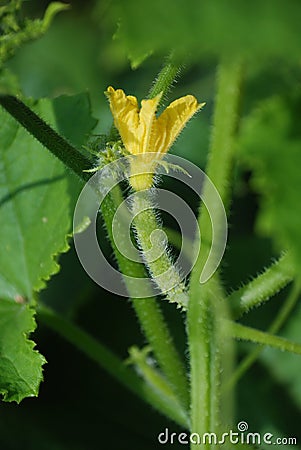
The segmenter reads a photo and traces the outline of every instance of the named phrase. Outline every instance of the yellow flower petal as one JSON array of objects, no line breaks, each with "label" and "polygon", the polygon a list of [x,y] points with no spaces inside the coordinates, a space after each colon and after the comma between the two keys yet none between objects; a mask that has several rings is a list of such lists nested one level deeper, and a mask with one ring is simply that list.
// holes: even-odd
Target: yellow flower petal
[{"label": "yellow flower petal", "polygon": [[151,139],[154,132],[155,124],[156,120],[156,111],[159,103],[162,96],[162,92],[152,99],[142,100],[141,105],[141,109],[139,113],[139,121],[138,138],[140,142],[140,149],[139,153],[153,152],[156,151],[150,147]]},{"label": "yellow flower petal", "polygon": [[119,132],[124,145],[128,152],[135,154],[139,153],[140,144],[138,134],[139,119],[137,98],[133,96],[126,96],[123,90],[119,89],[116,90],[111,86],[107,89],[106,93],[109,99],[111,111],[114,119],[114,123]]},{"label": "yellow flower petal", "polygon": [[166,153],[178,136],[189,120],[199,109],[203,107],[205,103],[198,104],[197,100],[193,95],[188,95],[174,101],[165,109],[156,122],[156,129],[153,135],[153,140],[152,145],[155,152],[162,153]]}]

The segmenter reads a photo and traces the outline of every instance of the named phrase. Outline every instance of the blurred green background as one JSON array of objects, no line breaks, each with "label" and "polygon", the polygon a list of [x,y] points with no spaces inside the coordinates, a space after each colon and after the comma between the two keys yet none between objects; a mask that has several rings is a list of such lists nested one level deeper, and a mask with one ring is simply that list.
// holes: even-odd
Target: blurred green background
[{"label": "blurred green background", "polygon": [[[182,73],[170,95],[170,100],[189,93],[206,102],[206,108],[197,119],[192,121],[173,147],[172,153],[185,157],[204,169],[210,135],[215,87],[216,66],[221,59],[241,58],[244,62],[245,71],[241,111],[242,123],[248,123],[249,115],[275,97],[282,98],[289,117],[288,129],[281,133],[272,123],[266,128],[259,113],[257,130],[263,129],[260,139],[253,141],[254,130],[243,132],[237,150],[238,157],[234,169],[233,201],[230,216],[229,243],[222,269],[222,276],[226,287],[230,290],[247,281],[271,261],[291,240],[298,247],[301,241],[298,229],[286,233],[259,225],[258,216],[266,223],[260,209],[268,203],[271,221],[289,216],[288,224],[295,223],[300,215],[299,197],[301,190],[299,173],[301,146],[291,157],[289,153],[291,140],[300,144],[300,33],[301,7],[299,1],[270,0],[260,1],[175,0],[71,1],[71,9],[58,15],[45,35],[37,40],[21,46],[5,66],[15,77],[23,94],[34,99],[86,92],[90,95],[93,116],[99,120],[95,133],[107,132],[113,121],[103,92],[109,84],[141,99],[145,96],[169,52],[174,49],[175,58],[184,63]],[[39,350],[47,359],[39,398],[24,400],[20,405],[0,403],[0,448],[4,450],[40,450],[153,449],[162,447],[157,441],[157,435],[167,426],[173,431],[178,431],[177,427],[133,397],[84,356],[41,324],[33,336]],[[129,301],[114,297],[97,286],[87,277],[72,249],[60,258],[61,270],[50,282],[41,295],[43,300],[77,323],[124,358],[131,344],[143,345],[144,341]],[[252,431],[277,433],[281,436],[300,436],[301,384],[300,376],[301,364],[299,356],[285,355],[268,348],[239,384],[237,392],[237,421],[246,420]],[[260,170],[266,170],[265,180],[271,188],[270,199],[281,180],[275,172],[285,167],[282,193],[287,183],[293,183],[295,212],[286,203],[286,193],[279,203],[266,200],[261,190]],[[269,303],[249,315],[245,322],[259,328],[266,329],[290,290],[286,289]],[[174,332],[179,349],[187,356],[183,316],[171,306],[163,304],[164,310]],[[297,308],[282,334],[301,342],[301,307]],[[41,17],[49,2],[36,0],[23,2],[22,17]],[[251,349],[252,345],[240,344],[237,351],[238,361]],[[272,166],[270,176],[277,185],[271,185],[268,175],[273,158],[278,161],[280,168]],[[251,160],[244,150],[255,145]],[[277,117],[279,110],[275,107],[267,117]],[[261,152],[264,131],[268,142]],[[290,178],[293,166],[299,169]],[[173,444],[174,449],[184,446]]]}]

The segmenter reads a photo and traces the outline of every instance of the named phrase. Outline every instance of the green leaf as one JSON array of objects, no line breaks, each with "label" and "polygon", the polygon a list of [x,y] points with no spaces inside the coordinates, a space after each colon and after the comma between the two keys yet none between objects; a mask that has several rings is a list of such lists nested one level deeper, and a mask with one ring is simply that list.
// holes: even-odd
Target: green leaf
[{"label": "green leaf", "polygon": [[240,142],[241,156],[248,168],[252,170],[252,185],[254,189],[260,196],[260,209],[257,220],[257,230],[262,234],[272,238],[278,251],[289,249],[294,264],[299,270],[301,266],[301,212],[300,203],[301,181],[300,173],[301,157],[300,147],[301,143],[301,136],[299,124],[299,112],[301,105],[301,98],[299,94],[290,98],[274,97],[265,101],[245,119],[242,126]]},{"label": "green leaf", "polygon": [[[31,299],[34,291],[40,290],[48,279],[60,269],[54,256],[67,250],[66,235],[70,232],[73,209],[81,184],[67,173],[62,163],[56,159],[30,135],[4,110],[0,110],[1,127],[0,132],[0,224],[1,231],[0,242],[1,249],[0,258],[0,295],[5,298],[14,299],[21,297]],[[70,98],[58,99],[53,102],[42,100],[35,106],[35,110],[48,122],[64,132],[65,136],[78,145],[83,144],[89,129],[93,128],[95,122],[90,116],[89,103],[85,94]],[[73,114],[73,110],[79,111],[77,116]]]},{"label": "green leaf", "polygon": [[28,335],[35,330],[36,326],[34,318],[34,310],[27,304],[22,304],[8,300],[0,300],[0,393],[5,401],[14,401],[19,402],[26,397],[37,396],[40,382],[42,381],[42,367],[46,360],[34,349],[35,343],[28,339]]}]

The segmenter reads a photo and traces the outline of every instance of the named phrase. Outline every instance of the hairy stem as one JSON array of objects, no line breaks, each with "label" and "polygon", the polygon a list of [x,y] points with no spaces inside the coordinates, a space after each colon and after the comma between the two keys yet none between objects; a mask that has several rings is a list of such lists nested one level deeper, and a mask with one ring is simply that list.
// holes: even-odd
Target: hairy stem
[{"label": "hairy stem", "polygon": [[20,100],[15,97],[7,95],[0,95],[0,105],[5,109],[33,136],[55,156],[63,162],[65,166],[70,169],[84,181],[88,181],[91,175],[82,171],[91,167],[91,161],[83,155],[37,115],[26,105]]},{"label": "hairy stem", "polygon": [[139,245],[142,253],[143,259],[149,271],[154,282],[169,301],[175,303],[179,306],[186,308],[188,303],[188,296],[185,284],[182,281],[180,275],[171,258],[164,238],[165,233],[156,218],[154,210],[154,203],[152,199],[152,195],[151,190],[136,192],[132,198],[132,210],[134,217],[133,221]]},{"label": "hairy stem", "polygon": [[261,344],[277,348],[282,351],[286,351],[294,353],[301,355],[301,344],[293,342],[287,339],[262,331],[233,322],[232,321],[230,328],[233,337],[240,340],[245,340],[253,342],[259,344]]},{"label": "hairy stem", "polygon": [[166,389],[163,391],[158,390],[158,386],[154,390],[149,383],[145,382],[134,372],[127,367],[114,353],[77,326],[66,320],[58,315],[53,311],[43,305],[39,305],[38,310],[38,320],[40,321],[57,333],[81,351],[88,357],[94,361],[103,369],[107,372],[116,380],[133,393],[162,413],[173,420],[181,426],[188,427],[188,420],[186,414],[179,403],[172,396],[167,395]]},{"label": "hairy stem", "polygon": [[227,301],[229,301],[233,310],[233,314],[236,319],[239,318],[253,308],[258,306],[269,299],[276,294],[289,283],[294,279],[294,269],[290,262],[290,254],[285,254],[280,259],[275,262],[262,273],[246,285],[235,291],[228,297]]},{"label": "hairy stem", "polygon": [[[216,431],[225,420],[225,414],[227,422],[231,422],[231,409],[223,413],[221,405],[231,403],[221,398],[221,368],[227,369],[227,363],[231,358],[231,342],[227,337],[227,330],[220,326],[220,320],[227,317],[227,304],[223,300],[223,293],[217,275],[212,278],[205,284],[201,285],[199,281],[202,270],[210,249],[209,244],[211,240],[211,223],[210,218],[204,207],[202,207],[199,222],[203,246],[191,276],[190,295],[188,310],[188,328],[191,371],[191,413],[192,431],[201,434]],[[239,63],[225,63],[220,65],[218,72],[217,85],[217,91],[211,143],[206,173],[215,185],[223,201],[228,203],[231,171],[234,153],[234,146],[240,95],[241,73],[241,67]],[[203,448],[210,449],[211,445],[207,443]],[[191,448],[195,448],[198,446],[192,443]],[[227,370],[232,370],[230,362]],[[208,189],[205,182],[204,191]]]},{"label": "hairy stem", "polygon": [[173,62],[170,57],[159,73],[149,93],[148,98],[153,98],[160,93],[163,92],[163,95],[161,101],[163,101],[163,99],[166,95],[175,81],[181,70],[181,66],[177,65]]}]

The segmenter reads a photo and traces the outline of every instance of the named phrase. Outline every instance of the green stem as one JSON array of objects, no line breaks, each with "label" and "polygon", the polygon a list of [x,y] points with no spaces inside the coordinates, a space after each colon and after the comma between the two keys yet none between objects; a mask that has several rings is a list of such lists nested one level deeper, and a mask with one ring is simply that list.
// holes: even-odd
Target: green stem
[{"label": "green stem", "polygon": [[230,295],[226,301],[229,301],[233,309],[234,318],[237,319],[247,312],[251,309],[260,305],[264,302],[268,300],[294,279],[294,271],[293,267],[290,263],[290,255],[285,253],[279,260],[275,262],[261,274],[259,275],[253,280]]},{"label": "green stem", "polygon": [[163,92],[163,97],[162,95],[161,103],[175,81],[181,70],[181,66],[177,65],[171,61],[170,57],[167,62],[159,73],[149,93],[148,98],[153,98],[160,93]]},{"label": "green stem", "polygon": [[[276,317],[268,329],[268,333],[274,334],[278,332],[288,318],[290,314],[295,306],[300,294],[300,285],[294,284],[292,289],[290,293]],[[227,384],[227,388],[229,388],[236,384],[238,381],[254,363],[257,359],[262,351],[262,347],[259,347],[245,357],[239,365],[235,371]]]},{"label": "green stem", "polygon": [[40,304],[38,310],[38,319],[81,351],[88,357],[97,363],[100,367],[108,372],[111,376],[137,396],[148,403],[162,413],[173,420],[181,426],[188,427],[188,420],[186,414],[172,396],[166,395],[166,389],[163,393],[157,389],[153,389],[150,384],[145,383],[136,373],[131,370],[111,351],[92,337],[75,325],[56,314],[55,312]]},{"label": "green stem", "polygon": [[15,97],[7,95],[0,95],[0,105],[5,109],[32,135],[55,156],[63,162],[65,166],[72,170],[76,174],[84,181],[88,181],[90,175],[82,170],[90,168],[91,164],[90,160],[84,156],[74,147],[63,138],[52,128],[37,115],[26,105],[20,100]]},{"label": "green stem", "polygon": [[230,328],[233,337],[240,340],[244,340],[251,341],[258,344],[261,344],[277,348],[283,351],[287,351],[301,355],[301,344],[293,342],[281,337],[273,335],[269,333],[255,329],[233,322],[232,321]]},{"label": "green stem", "polygon": [[[191,275],[190,296],[188,308],[188,328],[191,371],[191,413],[192,431],[201,434],[211,431],[217,431],[222,420],[221,404],[225,403],[221,397],[221,370],[231,357],[231,343],[227,337],[227,331],[220,328],[220,319],[227,318],[227,304],[223,300],[223,293],[218,279],[216,275],[203,285],[199,282],[203,267],[210,249],[209,244],[211,240],[211,221],[206,209],[202,206],[199,222],[201,232],[203,247],[193,271]],[[216,187],[223,201],[228,203],[229,195],[229,182],[234,154],[234,145],[240,96],[241,72],[241,66],[237,63],[220,64],[218,72],[217,91],[212,137],[207,168],[207,174]],[[203,449],[211,449],[210,443]],[[205,183],[204,191],[209,190]],[[227,421],[231,422],[231,418],[227,416]],[[192,444],[191,449],[197,446]]]},{"label": "green stem", "polygon": [[[179,356],[168,328],[161,311],[156,301],[153,297],[143,298],[134,298],[137,294],[135,283],[133,283],[129,280],[127,283],[127,288],[129,293],[132,298],[132,303],[143,330],[147,339],[150,344],[160,366],[170,383],[175,393],[184,407],[188,409],[188,384],[184,367]],[[106,197],[102,205],[102,212],[114,252],[121,272],[129,274],[138,278],[145,278],[146,274],[143,265],[135,262],[131,261],[131,270],[129,273],[129,261],[124,255],[120,253],[115,243],[112,228],[113,220],[119,205],[114,203],[112,195]],[[126,233],[126,230],[120,228],[119,233]],[[121,237],[122,241],[126,242],[126,239]]]},{"label": "green stem", "polygon": [[148,345],[140,350],[137,346],[132,346],[129,350],[129,357],[126,361],[126,363],[134,365],[137,369],[138,372],[148,384],[152,385],[156,389],[163,393],[170,398],[173,398],[176,403],[177,399],[175,395],[166,379],[162,374],[153,364],[148,357],[151,352],[152,348]]},{"label": "green stem", "polygon": [[177,269],[173,263],[163,238],[165,234],[162,227],[159,225],[154,212],[154,205],[152,199],[152,195],[150,191],[135,192],[132,201],[132,210],[134,217],[133,222],[137,236],[137,239],[142,252],[143,259],[149,271],[154,282],[171,303],[175,303],[179,306],[187,308],[188,300],[188,296],[185,284],[183,282]]}]

